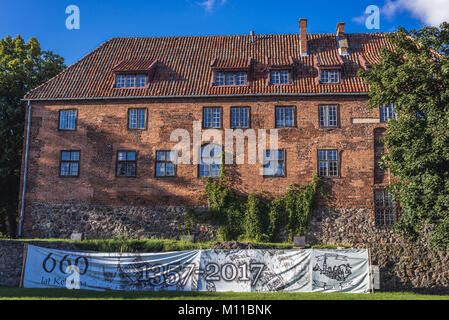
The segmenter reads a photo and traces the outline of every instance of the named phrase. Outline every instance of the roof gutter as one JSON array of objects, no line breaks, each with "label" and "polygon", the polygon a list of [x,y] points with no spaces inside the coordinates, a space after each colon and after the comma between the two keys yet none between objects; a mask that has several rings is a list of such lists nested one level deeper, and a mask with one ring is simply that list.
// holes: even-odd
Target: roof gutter
[{"label": "roof gutter", "polygon": [[25,157],[24,170],[22,188],[21,203],[19,220],[18,233],[18,237],[22,237],[22,232],[24,216],[25,204],[25,198],[27,182],[28,161],[29,155],[29,147],[30,131],[31,115],[32,107],[31,102],[32,101],[28,100],[28,110],[26,138]]},{"label": "roof gutter", "polygon": [[113,100],[136,99],[156,99],[179,98],[219,98],[223,97],[227,98],[232,97],[268,97],[273,96],[277,97],[286,96],[291,97],[300,96],[298,97],[307,96],[365,96],[369,94],[369,92],[351,93],[340,93],[331,92],[327,93],[280,93],[258,94],[239,94],[217,95],[176,95],[154,96],[130,96],[108,97],[93,97],[71,98],[44,98],[28,99],[24,98],[23,101],[58,101],[99,100]]}]

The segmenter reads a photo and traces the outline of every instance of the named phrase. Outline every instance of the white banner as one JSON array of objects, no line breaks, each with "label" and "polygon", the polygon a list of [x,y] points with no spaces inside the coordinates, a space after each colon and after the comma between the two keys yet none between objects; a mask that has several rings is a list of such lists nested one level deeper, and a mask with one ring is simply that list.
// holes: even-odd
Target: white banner
[{"label": "white banner", "polygon": [[370,287],[368,250],[317,250],[313,249],[293,250],[199,250],[158,253],[104,253],[54,250],[30,245],[28,247],[23,276],[23,286],[27,288],[59,288],[99,290],[136,290],[223,291],[246,292],[256,291],[265,292],[281,291],[302,292],[369,292]]}]

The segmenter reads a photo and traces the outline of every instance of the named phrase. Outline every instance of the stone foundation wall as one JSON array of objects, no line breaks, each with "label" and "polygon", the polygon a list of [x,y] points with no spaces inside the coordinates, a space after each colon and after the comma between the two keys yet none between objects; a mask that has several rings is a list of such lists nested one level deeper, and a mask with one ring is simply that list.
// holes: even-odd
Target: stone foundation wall
[{"label": "stone foundation wall", "polygon": [[25,243],[32,245],[63,250],[77,250],[73,244],[65,242],[32,241],[1,240],[0,241],[0,286],[18,287],[20,283],[23,261],[24,247]]},{"label": "stone foundation wall", "polygon": [[404,239],[393,233],[389,227],[383,228],[376,227],[372,214],[372,210],[366,209],[332,209],[322,208],[313,210],[307,231],[306,242],[310,244],[344,244],[353,246],[367,244],[392,243],[405,243]]},{"label": "stone foundation wall", "polygon": [[[30,206],[29,214],[33,222],[31,226],[24,228],[24,238],[69,238],[73,232],[83,233],[84,237],[89,239],[112,238],[120,234],[133,238],[156,238],[177,239],[185,233],[184,220],[185,206],[102,206],[62,204],[47,204],[37,203]],[[195,225],[190,232],[198,240],[212,240],[215,236],[215,231],[213,227],[205,225]],[[204,207],[196,207],[195,210],[204,210]]]},{"label": "stone foundation wall", "polygon": [[449,294],[449,251],[444,251],[436,252],[422,245],[410,244],[381,244],[377,245],[369,245],[373,265],[378,265],[380,273],[380,283],[382,291],[411,291],[420,293],[441,294]]}]

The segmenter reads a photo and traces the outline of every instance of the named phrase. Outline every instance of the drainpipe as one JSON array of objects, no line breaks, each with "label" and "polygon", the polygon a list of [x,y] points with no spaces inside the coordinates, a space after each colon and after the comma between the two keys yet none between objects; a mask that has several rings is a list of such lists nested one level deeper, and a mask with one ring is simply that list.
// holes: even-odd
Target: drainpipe
[{"label": "drainpipe", "polygon": [[30,130],[31,116],[32,106],[30,101],[28,99],[28,111],[27,124],[26,137],[25,158],[24,170],[23,179],[22,189],[21,204],[19,222],[19,226],[18,235],[19,239],[22,235],[22,228],[24,216],[25,202],[26,187],[27,179],[28,164],[29,144]]}]

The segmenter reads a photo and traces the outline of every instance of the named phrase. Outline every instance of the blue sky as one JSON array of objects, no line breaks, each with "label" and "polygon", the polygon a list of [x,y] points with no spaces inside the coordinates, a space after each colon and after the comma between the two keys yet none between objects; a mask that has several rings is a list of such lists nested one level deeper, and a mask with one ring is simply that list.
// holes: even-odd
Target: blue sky
[{"label": "blue sky", "polygon": [[[72,64],[110,38],[121,36],[168,36],[248,34],[252,29],[258,34],[299,33],[298,18],[308,18],[308,33],[331,33],[335,32],[337,22],[346,22],[346,33],[368,32],[388,32],[396,30],[399,25],[408,29],[419,28],[425,24],[431,24],[442,19],[449,20],[449,10],[442,16],[441,11],[449,0],[362,0],[340,1],[330,0],[312,1],[292,0],[264,1],[229,0],[133,0],[125,1],[111,0],[107,1],[93,0],[48,0],[44,1],[24,0],[0,0],[0,38],[10,35],[15,37],[18,33],[27,40],[33,35],[39,40],[43,49],[52,51],[64,57],[67,65]],[[379,30],[374,29],[368,30],[365,26],[364,12],[368,5],[377,5],[381,10]],[[76,5],[80,11],[80,30],[70,30],[66,29],[66,8],[70,5]]]}]

